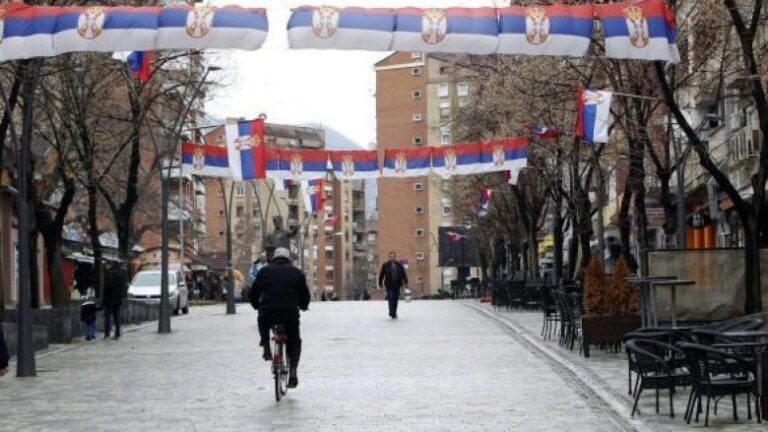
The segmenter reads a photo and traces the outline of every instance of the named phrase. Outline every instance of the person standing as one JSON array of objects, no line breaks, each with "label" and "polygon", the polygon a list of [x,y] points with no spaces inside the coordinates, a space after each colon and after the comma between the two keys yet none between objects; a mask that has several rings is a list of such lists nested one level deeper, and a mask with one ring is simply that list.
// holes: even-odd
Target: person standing
[{"label": "person standing", "polygon": [[265,251],[260,254],[259,259],[253,262],[249,270],[248,278],[251,285],[255,280],[257,275],[260,270],[268,264],[268,257],[266,251]]},{"label": "person standing", "polygon": [[94,340],[96,337],[96,312],[97,308],[92,289],[89,288],[81,304],[81,321],[85,323],[85,337],[86,341]]},{"label": "person standing", "polygon": [[386,297],[388,301],[389,309],[389,316],[393,319],[397,319],[397,309],[400,292],[400,288],[404,286],[408,286],[407,274],[403,265],[397,261],[395,252],[390,252],[388,261],[382,265],[379,276],[378,285],[386,288]]},{"label": "person standing", "polygon": [[103,299],[104,313],[104,323],[105,339],[110,337],[111,332],[112,322],[114,321],[115,330],[114,339],[119,339],[121,334],[120,310],[126,293],[127,281],[127,272],[122,263],[111,263],[108,267],[107,273],[105,279]]},{"label": "person standing", "polygon": [[2,324],[0,321],[0,377],[1,377],[8,373],[9,360],[10,358],[8,348],[6,343],[2,326]]}]

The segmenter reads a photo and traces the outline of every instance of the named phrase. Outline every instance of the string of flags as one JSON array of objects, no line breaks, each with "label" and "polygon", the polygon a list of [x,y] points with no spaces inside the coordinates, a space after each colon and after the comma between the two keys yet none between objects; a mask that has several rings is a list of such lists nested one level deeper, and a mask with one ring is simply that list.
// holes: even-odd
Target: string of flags
[{"label": "string of flags", "polygon": [[525,137],[433,147],[397,149],[385,150],[383,165],[379,168],[377,151],[347,150],[267,149],[264,140],[264,119],[230,122],[225,127],[227,146],[189,143],[182,144],[182,167],[185,174],[231,178],[237,181],[245,181],[269,178],[280,180],[307,181],[323,178],[330,170],[338,180],[351,180],[384,177],[401,178],[426,175],[433,173],[446,177],[455,175],[518,170],[526,165],[528,141]]},{"label": "string of flags", "polygon": [[[469,8],[459,7],[433,8],[374,8],[319,6],[305,6],[294,9],[287,24],[289,45],[293,49],[329,49],[383,51],[416,51],[445,53],[580,56],[587,55],[595,30],[595,21],[599,20],[607,58],[657,60],[678,63],[680,58],[675,41],[677,31],[674,13],[664,0],[642,0],[605,4],[492,7]],[[31,6],[20,3],[0,4],[0,61],[37,57],[49,57],[71,52],[149,51],[167,49],[259,49],[266,39],[269,26],[265,8],[175,4],[161,7],[97,6]]]}]

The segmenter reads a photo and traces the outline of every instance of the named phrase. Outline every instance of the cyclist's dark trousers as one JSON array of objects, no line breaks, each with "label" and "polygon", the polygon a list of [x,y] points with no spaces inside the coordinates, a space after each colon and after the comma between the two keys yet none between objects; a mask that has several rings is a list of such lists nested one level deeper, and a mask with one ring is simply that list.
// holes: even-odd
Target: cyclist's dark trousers
[{"label": "cyclist's dark trousers", "polygon": [[270,342],[269,335],[271,327],[276,324],[283,324],[285,328],[287,338],[286,349],[286,353],[289,359],[291,369],[296,370],[298,366],[301,352],[301,347],[300,328],[298,311],[294,312],[290,312],[273,310],[259,310],[258,324],[261,342],[261,346],[267,346]]},{"label": "cyclist's dark trousers", "polygon": [[396,315],[399,297],[400,292],[400,288],[393,288],[387,287],[387,296],[389,307],[389,312],[390,316]]}]

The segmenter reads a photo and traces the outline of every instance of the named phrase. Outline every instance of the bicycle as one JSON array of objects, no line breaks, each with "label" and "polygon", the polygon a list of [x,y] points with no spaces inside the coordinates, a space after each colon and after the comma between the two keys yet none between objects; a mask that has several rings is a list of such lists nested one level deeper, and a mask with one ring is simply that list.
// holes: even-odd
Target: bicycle
[{"label": "bicycle", "polygon": [[289,375],[289,366],[287,357],[285,354],[286,348],[285,348],[287,339],[285,329],[282,324],[277,324],[272,327],[272,340],[273,344],[272,351],[272,372],[274,377],[275,387],[275,396],[278,403],[287,392],[287,386]]}]

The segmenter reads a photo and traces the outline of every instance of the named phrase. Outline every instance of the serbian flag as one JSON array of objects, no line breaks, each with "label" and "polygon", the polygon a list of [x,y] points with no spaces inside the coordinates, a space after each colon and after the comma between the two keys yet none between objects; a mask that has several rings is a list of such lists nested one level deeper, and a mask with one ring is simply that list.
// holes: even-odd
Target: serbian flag
[{"label": "serbian flag", "polygon": [[646,0],[637,2],[625,3],[599,4],[594,6],[600,20],[605,42],[606,56],[610,58],[666,61],[679,64],[680,58],[676,43],[676,30],[675,15],[669,8],[664,0]]},{"label": "serbian flag", "polygon": [[305,210],[312,214],[316,214],[322,209],[324,200],[324,193],[323,189],[324,183],[324,179],[316,179],[304,182],[304,196]]},{"label": "serbian flag", "polygon": [[394,11],[390,9],[368,9],[356,7],[339,8],[331,6],[303,6],[294,10],[288,22],[288,36],[290,48],[337,49],[350,49],[374,51],[388,51],[392,42],[395,19]]},{"label": "serbian flag", "polygon": [[182,172],[186,175],[193,175],[217,177],[231,177],[229,161],[226,147],[213,145],[199,144],[190,142],[186,142],[182,144]]},{"label": "serbian flag", "polygon": [[151,72],[151,65],[152,55],[151,51],[133,51],[127,58],[127,63],[133,75],[141,82],[146,82],[149,80]]},{"label": "serbian flag", "polygon": [[379,169],[377,157],[377,151],[344,151],[329,151],[330,160],[334,174],[338,180],[351,180],[358,179],[375,178],[379,177]]},{"label": "serbian flag", "polygon": [[586,54],[590,44],[594,22],[594,10],[593,5],[567,5],[558,4],[549,6],[513,6],[499,9],[499,41],[497,53],[506,54],[569,56],[582,56]]},{"label": "serbian flag", "polygon": [[552,128],[545,126],[540,125],[533,123],[527,123],[523,125],[531,134],[543,139],[554,138],[560,137],[563,133],[560,129]]},{"label": "serbian flag", "polygon": [[496,52],[498,41],[498,34],[499,28],[496,8],[488,7],[473,8],[451,7],[443,9],[437,8],[420,9],[411,7],[396,9],[395,31],[390,51],[397,51],[484,54],[491,54]]},{"label": "serbian flag", "polygon": [[339,217],[334,215],[326,214],[325,218],[324,219],[324,226],[329,227],[334,227],[339,219]]},{"label": "serbian flag", "polygon": [[479,217],[483,217],[487,216],[490,205],[491,194],[491,190],[484,186],[479,190],[478,196],[479,204],[476,209],[476,213]]},{"label": "serbian flag", "polygon": [[225,127],[227,145],[230,165],[233,179],[240,181],[246,180],[262,179],[266,178],[267,160],[267,153],[264,138],[264,119],[257,119],[249,121],[228,122]]},{"label": "serbian flag", "polygon": [[499,171],[512,171],[524,166],[527,164],[527,153],[528,139],[525,137],[513,138],[489,141],[481,144],[482,148],[483,166],[484,171],[488,172]]},{"label": "serbian flag", "polygon": [[312,180],[325,177],[328,165],[328,151],[322,150],[278,150],[278,163],[276,169],[269,169],[270,175],[281,179],[289,179],[297,181],[303,181]]},{"label": "serbian flag", "polygon": [[432,147],[427,147],[423,148],[390,149],[385,150],[384,161],[381,177],[410,177],[427,175],[431,172]]},{"label": "serbian flag", "polygon": [[612,93],[607,91],[603,91],[579,89],[577,97],[578,112],[576,130],[576,135],[591,143],[604,143],[608,142],[609,136],[609,128],[611,121],[611,117],[610,106],[612,97]]},{"label": "serbian flag", "polygon": [[444,177],[448,177],[459,174],[467,174],[476,173],[480,171],[483,165],[481,144],[478,142],[438,147],[433,147],[432,164],[432,168],[435,173]]}]

